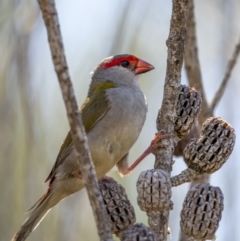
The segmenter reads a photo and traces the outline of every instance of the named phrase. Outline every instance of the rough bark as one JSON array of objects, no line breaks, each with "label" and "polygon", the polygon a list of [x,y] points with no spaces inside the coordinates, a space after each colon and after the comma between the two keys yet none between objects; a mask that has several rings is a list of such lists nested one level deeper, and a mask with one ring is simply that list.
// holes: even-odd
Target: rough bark
[{"label": "rough bark", "polygon": [[[87,190],[97,226],[99,236],[101,241],[112,241],[112,237],[108,220],[103,202],[103,200],[99,190],[98,184],[90,154],[87,139],[78,107],[69,73],[64,50],[57,12],[54,0],[38,0],[42,13],[45,24],[47,29],[48,39],[51,51],[54,67],[58,78],[67,112],[69,122],[71,129],[72,136],[77,153],[80,169],[85,186]],[[81,154],[81,159],[79,158]]]},{"label": "rough bark", "polygon": [[[186,33],[186,24],[187,14],[188,0],[173,0],[172,13],[170,27],[170,31],[169,36],[167,42],[168,51],[166,76],[165,80],[163,102],[158,114],[159,115],[157,127],[159,132],[164,132],[170,134],[174,134],[174,121],[176,114],[176,105],[179,92],[179,88],[181,81],[181,70],[183,62],[184,48],[185,39]],[[172,160],[174,148],[175,143],[173,138],[171,138],[160,142],[158,147],[155,153],[155,162],[154,169],[161,169],[167,172],[169,176],[171,175],[172,165],[173,164]],[[159,213],[158,217],[154,217],[154,223],[156,227],[156,222],[159,222],[159,229],[157,233],[159,240],[167,240],[167,236],[169,215],[170,210],[166,210]]]},{"label": "rough bark", "polygon": [[[187,10],[188,0],[174,0],[173,3],[172,15],[169,36],[167,42],[168,52],[167,65],[167,69],[164,88],[164,93],[163,100],[159,114],[158,130],[159,132],[163,131],[169,134],[174,134],[174,121],[176,114],[176,105],[179,92],[179,88],[181,81],[181,70],[183,62],[184,47],[184,43],[186,34],[186,28]],[[172,159],[174,147],[174,142],[172,137],[161,142],[161,144],[156,152],[155,168],[159,168],[164,170],[170,173],[172,168]]]}]

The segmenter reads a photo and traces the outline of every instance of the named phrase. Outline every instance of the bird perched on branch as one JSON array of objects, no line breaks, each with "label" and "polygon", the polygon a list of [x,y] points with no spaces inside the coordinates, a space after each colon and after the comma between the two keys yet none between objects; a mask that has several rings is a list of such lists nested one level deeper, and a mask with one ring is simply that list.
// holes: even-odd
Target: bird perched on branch
[{"label": "bird perched on branch", "polygon": [[[147,108],[146,98],[140,89],[138,80],[140,74],[147,72],[155,68],[152,65],[132,55],[117,55],[102,60],[98,66],[94,69],[87,97],[81,108],[83,122],[87,135],[89,146],[97,177],[100,178],[106,174],[115,164],[118,168],[119,172],[125,175],[129,173],[128,158],[129,151],[138,138],[146,118]],[[49,181],[49,185],[46,192],[36,203],[30,210],[29,218],[24,222],[11,241],[24,241],[28,236],[37,226],[51,208],[64,198],[84,188],[84,186],[76,157],[75,149],[70,132],[69,132],[61,147],[55,163],[50,173],[45,182]]]}]

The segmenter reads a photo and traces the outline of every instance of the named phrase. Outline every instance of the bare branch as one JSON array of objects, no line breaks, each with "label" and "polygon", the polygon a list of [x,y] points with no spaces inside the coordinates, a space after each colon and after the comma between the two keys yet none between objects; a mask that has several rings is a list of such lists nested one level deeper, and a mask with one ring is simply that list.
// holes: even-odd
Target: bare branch
[{"label": "bare branch", "polygon": [[199,115],[199,123],[201,127],[203,123],[207,118],[208,118],[212,116],[212,112],[208,105],[203,85],[200,66],[198,55],[198,51],[196,35],[195,21],[194,10],[194,5],[193,0],[189,0],[189,5],[187,21],[187,27],[186,42],[185,53],[184,57],[185,67],[189,83],[190,86],[193,87],[201,93],[202,99],[202,110]]},{"label": "bare branch", "polygon": [[[186,42],[184,59],[186,72],[187,74],[189,85],[200,91],[202,98],[202,110],[199,115],[198,122],[201,127],[205,120],[213,115],[213,110],[210,108],[206,98],[202,79],[201,72],[200,64],[198,56],[198,50],[196,34],[196,29],[194,9],[194,4],[193,0],[189,0],[188,12],[187,21],[187,27]],[[210,175],[206,174],[198,176],[194,181],[191,182],[190,188],[196,183],[206,183],[210,180]],[[186,241],[187,237],[181,232],[179,237],[181,241]]]},{"label": "bare branch", "polygon": [[47,30],[49,43],[55,70],[57,74],[61,89],[67,112],[69,122],[71,129],[72,136],[77,153],[80,169],[85,186],[86,187],[97,225],[98,231],[101,241],[112,241],[112,237],[108,220],[106,215],[102,197],[99,190],[98,184],[90,154],[86,136],[81,117],[76,100],[68,69],[60,30],[59,22],[54,0],[38,0],[41,8],[43,17]]},{"label": "bare branch", "polygon": [[[176,113],[176,105],[179,92],[179,88],[181,80],[181,70],[183,61],[184,45],[185,36],[186,30],[186,24],[187,10],[188,0],[173,0],[173,9],[169,36],[167,42],[168,49],[167,68],[166,76],[165,81],[163,102],[159,111],[158,126],[158,131],[164,131],[170,134],[174,134],[174,121]],[[171,163],[174,146],[173,139],[166,139],[158,149],[155,162],[155,168],[159,168],[164,170],[170,172],[172,167],[172,163]]]},{"label": "bare branch", "polygon": [[[199,123],[200,128],[201,127],[205,120],[213,115],[213,111],[209,106],[206,99],[203,83],[201,75],[201,70],[198,55],[198,51],[196,35],[195,17],[194,10],[194,4],[193,0],[189,0],[189,4],[187,22],[187,26],[186,43],[184,59],[185,63],[185,67],[188,78],[189,85],[196,88],[201,93],[202,99],[202,110],[199,115],[198,121]],[[207,183],[205,182],[209,181],[209,177],[207,177],[203,175],[202,175],[198,178],[198,182],[203,183]],[[193,185],[194,181],[193,183],[190,185]]]},{"label": "bare branch", "polygon": [[[183,62],[184,46],[185,37],[186,33],[186,24],[187,14],[188,0],[174,0],[173,3],[171,20],[169,38],[168,36],[167,44],[168,50],[167,67],[164,90],[164,95],[162,105],[158,115],[159,115],[158,119],[159,121],[157,127],[159,132],[163,131],[169,134],[174,134],[174,122],[176,114],[176,105],[179,92],[179,88],[181,80],[181,70]],[[170,175],[172,168],[172,160],[174,148],[174,140],[170,138],[159,143],[159,146],[155,153],[156,158],[154,168],[157,169],[161,169],[165,171]],[[156,218],[154,220],[159,222],[159,230],[156,230],[160,240],[167,240],[167,235],[169,214],[169,210],[165,210]]]},{"label": "bare branch", "polygon": [[[223,94],[225,87],[230,76],[232,70],[236,62],[237,57],[240,51],[240,41],[235,49],[232,59],[229,63],[225,76],[222,83],[219,88],[215,96],[211,106],[207,102],[202,81],[200,65],[198,57],[198,49],[197,45],[196,32],[194,10],[194,5],[193,0],[189,0],[189,5],[187,23],[187,32],[185,53],[184,57],[186,73],[187,73],[189,85],[196,88],[201,93],[202,97],[202,111],[199,115],[199,125],[202,126],[203,122],[208,118],[212,116],[217,103],[220,99]],[[197,183],[205,183],[209,182],[210,176],[211,175],[205,174],[199,176],[191,183],[190,188]],[[186,236],[181,232],[179,240],[183,241],[188,240]]]},{"label": "bare branch", "polygon": [[[201,72],[200,64],[198,56],[198,49],[196,35],[196,29],[194,9],[194,4],[193,0],[189,0],[188,12],[187,21],[187,27],[186,42],[184,58],[186,72],[187,74],[189,85],[200,91],[202,98],[202,110],[199,115],[198,122],[201,127],[204,121],[212,115],[212,111],[209,107],[206,97],[203,84]],[[192,182],[190,186],[194,185],[194,182],[205,183],[209,180],[210,176],[200,175],[197,180]],[[185,235],[180,231],[180,241],[187,240]]]},{"label": "bare branch", "polygon": [[238,55],[239,57],[240,49],[240,39],[239,41],[235,47],[232,57],[229,61],[227,67],[225,75],[214,97],[211,106],[211,108],[213,111],[220,100],[223,95],[227,84],[229,80],[233,69],[237,61]]}]

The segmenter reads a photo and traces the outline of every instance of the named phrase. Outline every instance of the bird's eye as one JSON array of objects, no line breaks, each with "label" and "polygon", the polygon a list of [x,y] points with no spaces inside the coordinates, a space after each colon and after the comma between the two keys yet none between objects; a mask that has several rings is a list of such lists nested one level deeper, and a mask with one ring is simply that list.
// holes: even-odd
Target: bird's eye
[{"label": "bird's eye", "polygon": [[130,63],[127,61],[122,61],[120,64],[121,66],[126,68],[127,67],[128,67]]}]

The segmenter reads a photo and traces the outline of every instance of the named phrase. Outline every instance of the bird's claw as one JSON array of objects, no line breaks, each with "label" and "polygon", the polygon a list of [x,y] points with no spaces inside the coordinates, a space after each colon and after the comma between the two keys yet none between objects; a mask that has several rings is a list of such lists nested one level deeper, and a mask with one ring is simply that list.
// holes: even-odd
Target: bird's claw
[{"label": "bird's claw", "polygon": [[174,137],[174,135],[170,134],[162,134],[158,132],[154,135],[154,139],[152,140],[150,145],[149,148],[151,151],[151,153],[154,153],[157,148],[158,150],[160,143],[160,141],[164,139],[167,139],[171,137]]},{"label": "bird's claw", "polygon": [[127,174],[131,173],[136,166],[147,156],[151,153],[154,153],[159,146],[161,140],[169,138],[175,136],[171,134],[162,134],[158,132],[154,135],[154,139],[152,140],[150,145],[136,161],[128,168],[128,172],[125,174]]}]

